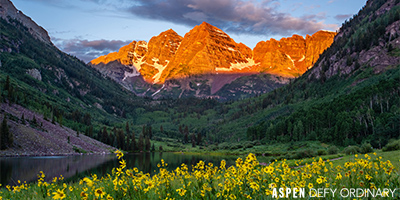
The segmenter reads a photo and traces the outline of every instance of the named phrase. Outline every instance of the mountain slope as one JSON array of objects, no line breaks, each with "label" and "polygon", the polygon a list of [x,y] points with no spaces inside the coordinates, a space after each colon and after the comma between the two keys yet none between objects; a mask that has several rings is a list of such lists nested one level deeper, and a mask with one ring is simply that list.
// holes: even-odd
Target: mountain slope
[{"label": "mountain slope", "polygon": [[[41,27],[27,27],[20,20],[30,19],[26,17],[13,18],[13,15],[1,16],[0,21],[0,103],[16,104],[43,116],[43,119],[54,122],[85,134],[99,139],[96,132],[101,128],[125,121],[127,116],[132,116],[135,108],[146,107],[147,100],[137,97],[113,81],[104,77],[97,71],[77,59],[62,52],[50,43],[42,39],[49,36],[39,38],[33,30],[41,30]],[[2,13],[9,13],[8,9],[16,10],[10,1],[1,1],[0,4]],[[22,11],[17,13],[22,16]],[[18,119],[14,122],[21,123]],[[18,118],[22,116],[14,114]],[[31,20],[31,24],[36,24]],[[46,130],[50,132],[55,130]]]},{"label": "mountain slope", "polygon": [[[303,140],[317,140],[345,146],[365,142],[371,143],[374,148],[382,148],[388,141],[399,137],[400,105],[400,69],[399,48],[400,36],[398,32],[400,23],[400,6],[398,1],[385,1],[375,0],[368,1],[366,6],[349,21],[344,23],[331,46],[320,57],[312,69],[288,85],[255,100],[261,104],[264,110],[257,112],[250,112],[252,117],[242,111],[238,111],[231,116],[242,116],[233,122],[239,123],[241,127],[249,126],[242,136],[252,140],[258,140],[262,139],[267,142],[283,142]],[[261,105],[247,100],[249,108]],[[225,136],[230,132],[220,131]],[[227,130],[227,126],[223,129]]]},{"label": "mountain slope", "polygon": [[10,17],[11,19],[15,19],[21,23],[23,25],[28,28],[29,33],[30,33],[37,39],[48,44],[52,44],[46,30],[39,26],[30,18],[25,15],[20,11],[16,9],[10,0],[0,0],[0,6],[1,4],[0,11],[0,17],[7,21],[8,21]]}]

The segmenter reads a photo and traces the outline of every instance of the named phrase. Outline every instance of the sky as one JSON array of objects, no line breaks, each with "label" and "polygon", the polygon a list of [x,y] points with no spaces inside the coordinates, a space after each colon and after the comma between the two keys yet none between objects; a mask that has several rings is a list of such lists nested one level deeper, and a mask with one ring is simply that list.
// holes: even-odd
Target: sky
[{"label": "sky", "polygon": [[179,34],[183,36],[195,26],[205,21],[221,29],[237,42],[241,42],[253,49],[258,42],[273,38],[278,40],[283,37],[289,37],[295,34],[303,36],[310,35],[320,30],[336,31],[344,21],[349,19],[365,5],[366,0],[257,0],[11,0],[17,9],[33,19],[36,23],[47,30],[53,43],[61,50],[77,57],[86,62],[98,57],[115,51],[134,40],[142,40],[149,41],[151,37],[155,36],[171,28]]}]

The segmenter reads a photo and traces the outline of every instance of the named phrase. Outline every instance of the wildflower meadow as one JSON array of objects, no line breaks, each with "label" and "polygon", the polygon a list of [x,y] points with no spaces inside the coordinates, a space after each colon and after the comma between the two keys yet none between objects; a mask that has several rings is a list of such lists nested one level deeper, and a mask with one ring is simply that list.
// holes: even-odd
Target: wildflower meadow
[{"label": "wildflower meadow", "polygon": [[163,159],[158,165],[158,173],[153,175],[143,173],[136,168],[127,169],[123,152],[115,151],[119,161],[119,166],[103,177],[92,176],[84,178],[76,182],[69,183],[64,181],[62,176],[54,179],[50,182],[44,182],[45,172],[39,172],[37,182],[29,184],[20,182],[15,186],[1,186],[0,193],[0,199],[125,199],[274,199],[278,198],[301,199],[319,198],[324,199],[362,199],[366,198],[391,199],[400,198],[400,175],[389,160],[385,161],[375,153],[371,154],[355,155],[353,160],[341,165],[335,165],[329,160],[324,161],[320,158],[315,158],[311,164],[302,164],[301,160],[296,161],[295,166],[289,166],[286,160],[273,162],[265,165],[261,165],[254,154],[250,154],[244,159],[238,158],[235,164],[228,167],[223,159],[217,166],[212,163],[199,162],[190,169],[185,163],[173,170],[167,170],[168,165]]}]

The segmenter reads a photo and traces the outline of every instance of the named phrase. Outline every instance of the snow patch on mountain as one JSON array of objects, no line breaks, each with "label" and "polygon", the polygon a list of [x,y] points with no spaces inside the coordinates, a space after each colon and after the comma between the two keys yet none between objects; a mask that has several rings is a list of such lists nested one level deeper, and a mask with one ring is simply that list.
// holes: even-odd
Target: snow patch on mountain
[{"label": "snow patch on mountain", "polygon": [[170,61],[166,60],[167,64],[166,65],[162,65],[157,62],[159,62],[158,58],[153,58],[153,61],[155,61],[154,65],[152,66],[158,70],[158,74],[157,72],[153,77],[154,80],[153,83],[157,83],[160,82],[161,75],[164,70],[167,66],[169,62]]},{"label": "snow patch on mountain", "polygon": [[252,58],[247,58],[247,62],[244,62],[232,63],[230,67],[228,68],[221,67],[217,67],[216,70],[217,71],[224,72],[222,71],[228,72],[236,70],[242,70],[246,68],[248,68],[257,64],[255,62]]},{"label": "snow patch on mountain", "polygon": [[124,74],[124,78],[122,80],[123,82],[126,78],[139,76],[141,75],[140,72],[137,71],[136,67],[132,67],[134,68],[127,66],[133,70],[132,72],[125,71]]}]

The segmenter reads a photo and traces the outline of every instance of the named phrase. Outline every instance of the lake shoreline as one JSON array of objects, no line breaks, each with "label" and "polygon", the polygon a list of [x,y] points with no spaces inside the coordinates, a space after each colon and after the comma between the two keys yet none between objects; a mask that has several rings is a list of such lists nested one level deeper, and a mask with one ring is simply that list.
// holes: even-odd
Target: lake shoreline
[{"label": "lake shoreline", "polygon": [[114,153],[110,152],[108,153],[104,152],[102,153],[98,152],[96,153],[48,153],[40,154],[42,153],[34,154],[6,154],[4,155],[0,154],[0,158],[15,157],[43,157],[60,156],[70,156],[87,155],[110,155]]}]

